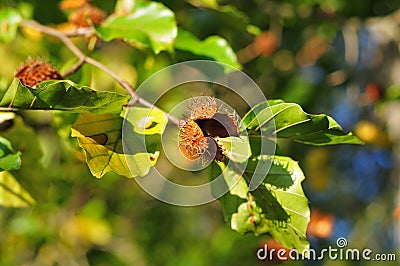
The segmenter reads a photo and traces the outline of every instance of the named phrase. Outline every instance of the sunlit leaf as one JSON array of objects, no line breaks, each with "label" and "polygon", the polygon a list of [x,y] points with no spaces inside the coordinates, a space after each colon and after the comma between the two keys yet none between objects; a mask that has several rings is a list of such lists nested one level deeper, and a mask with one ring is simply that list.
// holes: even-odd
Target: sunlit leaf
[{"label": "sunlit leaf", "polygon": [[[98,178],[111,171],[123,176],[128,177],[144,176],[156,162],[159,155],[160,138],[149,138],[149,143],[146,143],[147,150],[143,152],[131,152],[142,145],[143,135],[136,132],[141,131],[146,134],[147,132],[143,131],[129,121],[125,120],[118,115],[108,114],[94,114],[84,113],[79,116],[72,129],[72,136],[78,138],[79,144],[85,151],[87,163],[92,174]],[[132,140],[130,144],[134,149],[124,150],[122,140],[122,125],[129,127]],[[137,118],[140,122],[143,117],[139,115],[145,113],[139,111]],[[155,125],[154,127],[160,128],[158,132],[162,132],[164,127]],[[153,119],[151,125],[154,123],[158,124],[158,120]]]},{"label": "sunlit leaf", "polygon": [[267,103],[261,103],[256,106],[243,117],[243,122],[247,127],[249,135],[259,135],[262,131],[264,136],[269,136],[276,135],[277,138],[285,138],[306,144],[317,145],[348,144],[360,144],[364,143],[351,133],[345,133],[338,123],[334,119],[329,116],[324,114],[316,115],[305,113],[299,105],[294,103],[287,103],[280,100],[274,100]]},{"label": "sunlit leaf", "polygon": [[177,28],[174,13],[162,4],[157,2],[151,2],[137,1],[129,14],[118,14],[111,16],[100,26],[96,28],[98,35],[104,40],[109,41],[113,39],[120,38],[132,44],[138,44],[151,47],[156,54],[164,50],[173,51],[173,43],[177,34]]},{"label": "sunlit leaf", "polygon": [[0,112],[0,124],[5,122],[8,121],[13,120],[11,119],[15,118],[15,113],[11,112]]},{"label": "sunlit leaf", "polygon": [[217,36],[210,36],[204,40],[200,40],[195,36],[191,33],[182,29],[178,29],[178,35],[176,39],[175,48],[181,50],[187,51],[192,53],[196,55],[205,56],[213,59],[218,62],[224,63],[240,70],[241,66],[237,60],[236,54],[226,40],[221,37]]},{"label": "sunlit leaf", "polygon": [[7,171],[2,171],[4,172],[0,172],[0,205],[6,207],[26,207],[31,206],[35,204],[34,200],[28,192],[23,188],[21,186],[11,173]]},{"label": "sunlit leaf", "polygon": [[117,14],[127,14],[131,12],[135,5],[136,0],[117,0],[116,4],[115,5],[115,9],[114,9]]},{"label": "sunlit leaf", "polygon": [[20,152],[14,153],[10,142],[6,139],[2,137],[0,137],[0,171],[11,170],[15,170],[19,168],[21,164]]},{"label": "sunlit leaf", "polygon": [[[133,177],[130,172],[125,160],[122,145],[122,129],[123,119],[118,115],[107,114],[101,115],[85,114],[81,114],[73,126],[71,136],[78,138],[79,144],[85,151],[86,159],[88,165],[91,172],[95,177],[100,178],[108,172],[113,171],[120,175],[128,177]],[[143,168],[150,167],[146,165]]]},{"label": "sunlit leaf", "polygon": [[[304,175],[296,162],[287,157],[276,156],[272,159],[272,157],[262,155],[249,161],[245,171],[242,175],[234,170],[229,168],[223,163],[218,163],[220,169],[213,169],[212,174],[214,178],[222,173],[228,187],[235,185],[231,190],[220,199],[226,220],[229,222],[232,228],[242,234],[251,232],[256,235],[269,234],[287,248],[295,248],[301,252],[309,247],[308,241],[306,237],[306,230],[310,214],[307,200],[301,187],[301,183],[304,179]],[[266,175],[261,185],[253,191],[248,190],[249,179],[257,164],[261,160],[273,160],[270,170]]]},{"label": "sunlit leaf", "polygon": [[246,161],[251,155],[251,150],[248,137],[246,136],[243,136],[239,137],[215,138],[217,142],[223,149],[223,153],[232,161],[241,163]]},{"label": "sunlit leaf", "polygon": [[164,112],[158,109],[152,108],[152,109],[137,107],[131,107],[128,115],[126,118],[132,125],[135,132],[139,134],[149,135],[154,134],[162,134],[164,131],[168,120]]},{"label": "sunlit leaf", "polygon": [[4,9],[0,9],[0,42],[10,42],[15,38],[20,21],[21,22],[22,18],[18,11],[12,8],[2,8]]},{"label": "sunlit leaf", "polygon": [[122,110],[123,106],[129,102],[130,96],[117,94],[112,92],[108,92],[96,91],[84,86],[79,86],[69,81],[47,81],[40,83],[36,89],[24,86],[20,83],[18,79],[14,79],[12,83],[1,99],[0,104],[1,107],[10,107],[19,109],[54,110],[59,110],[77,112],[108,113],[115,113],[119,114]]}]

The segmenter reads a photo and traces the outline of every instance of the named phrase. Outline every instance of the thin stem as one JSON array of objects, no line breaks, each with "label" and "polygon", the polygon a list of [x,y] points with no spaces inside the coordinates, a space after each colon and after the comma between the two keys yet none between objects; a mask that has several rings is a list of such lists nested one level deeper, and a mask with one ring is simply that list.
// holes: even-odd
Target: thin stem
[{"label": "thin stem", "polygon": [[[137,95],[132,86],[128,82],[123,79],[116,73],[106,66],[100,62],[84,54],[69,38],[70,35],[65,34],[55,29],[38,23],[38,22],[30,20],[26,20],[21,23],[23,26],[32,27],[41,32],[48,35],[55,37],[60,40],[77,56],[79,60],[77,64],[72,67],[66,74],[71,73],[81,66],[85,62],[94,66],[100,69],[105,72],[115,80],[119,84],[131,95],[132,99],[130,104],[139,103],[147,107],[161,110],[161,109]],[[166,115],[170,121],[179,126],[179,119],[163,111]],[[76,69],[73,68],[76,67]]]},{"label": "thin stem", "polygon": [[64,78],[76,72],[85,62],[85,60],[83,59],[79,59],[79,61],[75,64],[63,74],[62,73],[62,77],[64,77]]},{"label": "thin stem", "polygon": [[68,37],[77,37],[84,36],[88,37],[94,35],[94,29],[90,27],[85,27],[87,28],[78,28],[77,30],[69,32],[65,32],[64,35]]},{"label": "thin stem", "polygon": [[40,24],[35,21],[22,21],[22,25],[26,26],[33,27],[41,32],[59,39],[81,60],[93,65],[104,71],[108,74],[120,84],[123,88],[127,90],[132,97],[137,97],[136,93],[134,92],[132,87],[126,82],[122,79],[114,72],[101,63],[97,61],[92,58],[86,56],[67,36],[61,32],[50,27],[45,26]]},{"label": "thin stem", "polygon": [[78,58],[84,58],[86,57],[84,53],[77,47],[72,43],[72,42],[66,35],[59,31],[50,27],[49,27],[42,25],[35,21],[30,20],[26,20],[21,22],[21,25],[24,26],[28,27],[32,27],[45,34],[53,36],[61,40]]}]

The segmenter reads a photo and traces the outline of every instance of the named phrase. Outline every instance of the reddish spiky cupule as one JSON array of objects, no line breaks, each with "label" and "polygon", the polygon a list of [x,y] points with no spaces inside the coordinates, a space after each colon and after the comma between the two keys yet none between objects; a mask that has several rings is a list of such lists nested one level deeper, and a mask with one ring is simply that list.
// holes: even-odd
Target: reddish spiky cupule
[{"label": "reddish spiky cupule", "polygon": [[63,78],[58,71],[53,65],[46,61],[42,59],[34,58],[28,58],[28,60],[21,65],[17,70],[14,75],[17,79],[18,78],[23,85],[33,88],[36,88],[39,83],[43,81],[50,80],[60,80]]}]

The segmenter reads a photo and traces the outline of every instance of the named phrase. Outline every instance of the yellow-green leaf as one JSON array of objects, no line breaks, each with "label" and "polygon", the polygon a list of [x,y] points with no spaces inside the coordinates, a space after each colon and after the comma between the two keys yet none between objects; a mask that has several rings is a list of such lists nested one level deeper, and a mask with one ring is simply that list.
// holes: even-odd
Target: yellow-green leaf
[{"label": "yellow-green leaf", "polygon": [[247,160],[251,155],[251,150],[249,140],[247,136],[242,136],[240,137],[231,137],[221,138],[217,137],[216,140],[218,144],[222,147],[223,147],[223,152],[230,160],[241,163],[247,161]]},{"label": "yellow-green leaf", "polygon": [[4,172],[0,172],[0,205],[7,207],[26,207],[31,206],[35,204],[35,200],[31,196],[19,183],[12,174],[7,171],[2,171]]},{"label": "yellow-green leaf", "polygon": [[[146,175],[150,169],[156,162],[160,152],[154,148],[157,144],[149,145],[154,149],[149,153],[145,148],[141,149],[139,147],[143,147],[142,136],[135,131],[135,126],[132,126],[129,121],[125,120],[125,125],[123,118],[118,115],[108,114],[94,114],[84,113],[79,116],[72,128],[72,136],[78,138],[79,144],[85,151],[87,163],[91,172],[95,177],[100,178],[105,174],[112,171],[118,174],[129,178]],[[131,144],[135,149],[124,150],[122,140],[122,125],[129,127],[134,138]],[[137,153],[137,148],[142,151]]]},{"label": "yellow-green leaf", "polygon": [[126,118],[132,125],[135,132],[139,134],[149,135],[154,134],[162,134],[164,131],[168,120],[164,112],[159,109],[151,108],[131,107],[128,114]]}]

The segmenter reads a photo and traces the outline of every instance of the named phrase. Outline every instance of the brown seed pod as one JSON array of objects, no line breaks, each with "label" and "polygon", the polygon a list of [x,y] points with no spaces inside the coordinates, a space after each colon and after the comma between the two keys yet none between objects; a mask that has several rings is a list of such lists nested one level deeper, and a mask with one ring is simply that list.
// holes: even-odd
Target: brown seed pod
[{"label": "brown seed pod", "polygon": [[37,84],[43,81],[48,80],[59,80],[63,78],[59,73],[57,69],[49,63],[45,61],[40,59],[28,58],[28,60],[19,67],[15,73],[14,76],[20,80],[22,84],[29,87],[36,88]]},{"label": "brown seed pod", "polygon": [[194,99],[190,110],[190,117],[182,124],[179,134],[179,147],[185,157],[194,160],[204,155],[207,158],[219,161],[224,160],[223,150],[214,138],[217,137],[223,138],[231,136],[239,137],[239,132],[237,122],[230,114],[218,112],[218,107],[215,98],[207,97],[208,98]]},{"label": "brown seed pod", "polygon": [[211,97],[203,97],[201,98],[195,98],[192,100],[192,104],[190,108],[190,117],[194,119],[194,118],[199,119],[206,118],[210,118],[217,112],[218,108],[215,98]]},{"label": "brown seed pod", "polygon": [[237,123],[234,119],[227,114],[221,113],[216,113],[210,118],[206,118],[196,119],[195,121],[199,126],[203,132],[206,136],[215,137],[223,137],[221,138],[232,136],[239,137],[239,133]]},{"label": "brown seed pod", "polygon": [[199,126],[195,122],[193,119],[189,119],[181,128],[179,134],[179,147],[181,151],[185,157],[192,160],[197,159],[206,151],[209,145],[207,140]]},{"label": "brown seed pod", "polygon": [[79,27],[89,27],[91,23],[94,25],[99,25],[105,20],[107,16],[105,12],[102,10],[96,7],[87,4],[76,10],[70,14],[68,18],[69,22]]}]

